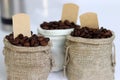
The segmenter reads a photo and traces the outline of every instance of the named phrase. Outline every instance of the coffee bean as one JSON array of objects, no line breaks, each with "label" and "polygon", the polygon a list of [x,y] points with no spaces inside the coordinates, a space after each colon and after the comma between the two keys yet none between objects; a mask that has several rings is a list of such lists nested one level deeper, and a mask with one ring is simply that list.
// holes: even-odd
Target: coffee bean
[{"label": "coffee bean", "polygon": [[13,34],[10,34],[9,37],[10,40],[14,39],[13,36]]},{"label": "coffee bean", "polygon": [[19,38],[15,38],[15,40],[14,40],[16,44],[19,44],[20,40]]},{"label": "coffee bean", "polygon": [[48,30],[50,28],[48,26],[44,26],[41,28]]},{"label": "coffee bean", "polygon": [[44,40],[44,37],[42,36],[40,37],[38,37],[38,41],[40,41]]},{"label": "coffee bean", "polygon": [[21,40],[24,36],[22,34],[19,34],[18,36]]},{"label": "coffee bean", "polygon": [[70,26],[71,24],[67,19],[66,21],[65,19],[64,24]]},{"label": "coffee bean", "polygon": [[35,42],[35,40],[33,39],[31,39],[30,44],[32,46],[34,46]]},{"label": "coffee bean", "polygon": [[48,38],[44,38],[44,41],[49,42],[51,40]]},{"label": "coffee bean", "polygon": [[26,42],[22,39],[20,39],[19,43],[23,45],[23,43]]},{"label": "coffee bean", "polygon": [[64,26],[66,25],[62,22],[60,22],[58,26],[61,26],[59,27]]},{"label": "coffee bean", "polygon": [[9,39],[9,38],[8,34],[5,38],[8,39]]},{"label": "coffee bean", "polygon": [[29,47],[30,45],[30,43],[29,42],[25,42],[23,45],[26,47]]},{"label": "coffee bean", "polygon": [[43,46],[47,46],[49,44],[45,41],[41,41],[40,44]]}]

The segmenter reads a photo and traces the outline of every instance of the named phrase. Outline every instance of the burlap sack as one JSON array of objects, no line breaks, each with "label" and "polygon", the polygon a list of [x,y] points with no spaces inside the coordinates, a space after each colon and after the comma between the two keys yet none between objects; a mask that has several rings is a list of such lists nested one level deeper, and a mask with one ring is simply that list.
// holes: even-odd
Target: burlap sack
[{"label": "burlap sack", "polygon": [[101,39],[89,39],[78,37],[73,37],[69,35],[68,37],[67,35],[66,48],[66,59],[64,68],[66,68],[66,72],[68,79],[69,80],[114,80],[114,72],[115,60],[113,54],[113,46],[114,34],[111,38]]},{"label": "burlap sack", "polygon": [[47,80],[47,78],[51,69],[52,65],[52,59],[50,51],[50,45],[51,47],[50,43],[48,46],[42,47],[44,46],[34,47],[21,47],[15,46],[9,43],[8,40],[4,39],[4,42],[5,46],[3,51],[5,58],[5,62],[7,70],[7,76],[8,76],[7,80]]}]

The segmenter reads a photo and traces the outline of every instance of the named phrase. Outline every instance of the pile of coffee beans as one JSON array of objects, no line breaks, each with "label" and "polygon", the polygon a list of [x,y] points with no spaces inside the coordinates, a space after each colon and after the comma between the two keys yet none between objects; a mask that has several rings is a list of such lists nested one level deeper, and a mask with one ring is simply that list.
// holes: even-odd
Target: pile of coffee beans
[{"label": "pile of coffee beans", "polygon": [[61,29],[67,29],[79,27],[81,26],[74,24],[76,23],[70,22],[67,20],[63,21],[65,22],[60,21],[56,21],[48,22],[44,22],[39,26],[42,28],[48,30]]},{"label": "pile of coffee beans", "polygon": [[14,40],[13,33],[12,33],[8,35],[7,34],[6,38],[10,43],[17,46],[30,47],[44,46],[47,46],[49,41],[51,40],[48,38],[46,38],[42,36],[37,36],[36,34],[32,34],[32,36],[30,37],[24,36],[21,34],[19,34]]},{"label": "pile of coffee beans", "polygon": [[102,27],[99,29],[94,29],[86,27],[81,27],[83,28],[75,28],[73,32],[72,31],[71,36],[77,37],[90,38],[92,39],[97,38],[97,39],[104,38],[108,38],[112,36],[112,32],[111,31],[106,29]]}]

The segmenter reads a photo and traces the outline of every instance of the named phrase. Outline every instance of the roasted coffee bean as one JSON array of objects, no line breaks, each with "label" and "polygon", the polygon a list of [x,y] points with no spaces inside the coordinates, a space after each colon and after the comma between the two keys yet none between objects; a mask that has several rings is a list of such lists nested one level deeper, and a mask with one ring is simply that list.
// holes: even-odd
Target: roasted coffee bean
[{"label": "roasted coffee bean", "polygon": [[45,41],[41,41],[40,44],[43,46],[47,46],[49,44]]},{"label": "roasted coffee bean", "polygon": [[20,34],[17,36],[21,39],[24,37],[22,36],[24,35]]},{"label": "roasted coffee bean", "polygon": [[38,37],[35,33],[34,35],[33,33],[32,38],[37,38]]},{"label": "roasted coffee bean", "polygon": [[39,26],[42,28],[48,30],[61,29],[68,29],[77,27],[81,27],[80,26],[75,24],[76,23],[70,22],[67,20],[64,21],[63,22],[61,21],[56,21],[48,22],[44,22]]},{"label": "roasted coffee bean", "polygon": [[33,35],[33,32],[31,30],[31,35]]},{"label": "roasted coffee bean", "polygon": [[45,37],[41,36],[39,38],[38,36],[38,41],[41,41],[45,39],[43,38]]},{"label": "roasted coffee bean", "polygon": [[46,29],[48,30],[50,28],[48,26],[44,26],[41,28]]},{"label": "roasted coffee bean", "polygon": [[22,44],[16,44],[16,46],[22,46]]},{"label": "roasted coffee bean", "polygon": [[35,42],[35,40],[33,39],[31,39],[30,44],[32,46],[34,46]]},{"label": "roasted coffee bean", "polygon": [[9,39],[9,38],[8,34],[5,38],[8,39]]},{"label": "roasted coffee bean", "polygon": [[19,34],[14,40],[13,34],[9,34],[11,35],[7,35],[5,38],[12,44],[18,46],[31,47],[44,46],[48,45],[48,42],[51,40],[48,38],[43,37],[45,36],[39,36],[35,34],[34,34],[30,37],[24,36],[21,34]]},{"label": "roasted coffee bean", "polygon": [[15,41],[10,42],[15,45],[19,44]]},{"label": "roasted coffee bean", "polygon": [[26,36],[24,36],[23,39],[24,41],[28,41],[28,37]]},{"label": "roasted coffee bean", "polygon": [[17,43],[15,44],[19,44],[20,40],[18,37],[17,38],[16,37],[14,41]]},{"label": "roasted coffee bean", "polygon": [[65,19],[64,24],[70,26],[71,24],[67,19],[66,21]]},{"label": "roasted coffee bean", "polygon": [[20,39],[19,43],[23,45],[23,43],[26,42],[22,39]]},{"label": "roasted coffee bean", "polygon": [[99,29],[94,29],[86,27],[81,27],[83,28],[78,27],[77,28],[76,27],[72,33],[71,31],[71,35],[75,37],[79,37],[88,38],[94,39],[95,38],[101,39],[99,38],[108,38],[112,36],[112,32],[111,31],[106,29],[102,27]]},{"label": "roasted coffee bean", "polygon": [[[39,42],[35,42],[34,46],[39,46],[40,45]],[[42,46],[44,46],[43,44]],[[48,44],[48,43],[47,42],[47,44]],[[46,46],[46,45],[45,44],[45,46]]]},{"label": "roasted coffee bean", "polygon": [[64,26],[66,25],[62,22],[59,22],[59,24],[58,26],[62,27],[60,26]]},{"label": "roasted coffee bean", "polygon": [[30,47],[30,43],[29,42],[25,42],[23,45],[26,47]]},{"label": "roasted coffee bean", "polygon": [[10,40],[14,39],[13,36],[13,34],[10,34],[9,37],[9,39],[12,39]]},{"label": "roasted coffee bean", "polygon": [[48,38],[44,38],[44,41],[49,42],[51,40]]}]

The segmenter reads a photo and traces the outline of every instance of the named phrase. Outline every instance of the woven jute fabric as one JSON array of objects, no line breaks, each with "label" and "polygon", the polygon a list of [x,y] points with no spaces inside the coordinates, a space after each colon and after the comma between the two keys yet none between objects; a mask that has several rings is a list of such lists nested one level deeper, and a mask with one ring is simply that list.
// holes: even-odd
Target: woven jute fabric
[{"label": "woven jute fabric", "polygon": [[52,66],[52,64],[54,60],[52,58],[50,49],[51,47],[51,46],[50,42],[48,46],[31,47],[23,47],[15,46],[10,43],[9,42],[8,40],[4,39],[4,42],[5,46],[3,52],[3,53],[5,57],[5,61],[7,72],[7,80],[47,80],[48,76]]},{"label": "woven jute fabric", "polygon": [[114,70],[113,72],[115,64],[114,62],[115,62],[113,58],[114,58],[113,55],[113,42],[115,35],[114,37],[114,33],[113,36],[109,38],[103,39],[89,39],[78,37],[73,37],[69,35],[67,36],[66,47],[66,57],[65,62],[66,72],[68,79],[69,80],[114,80]]}]

